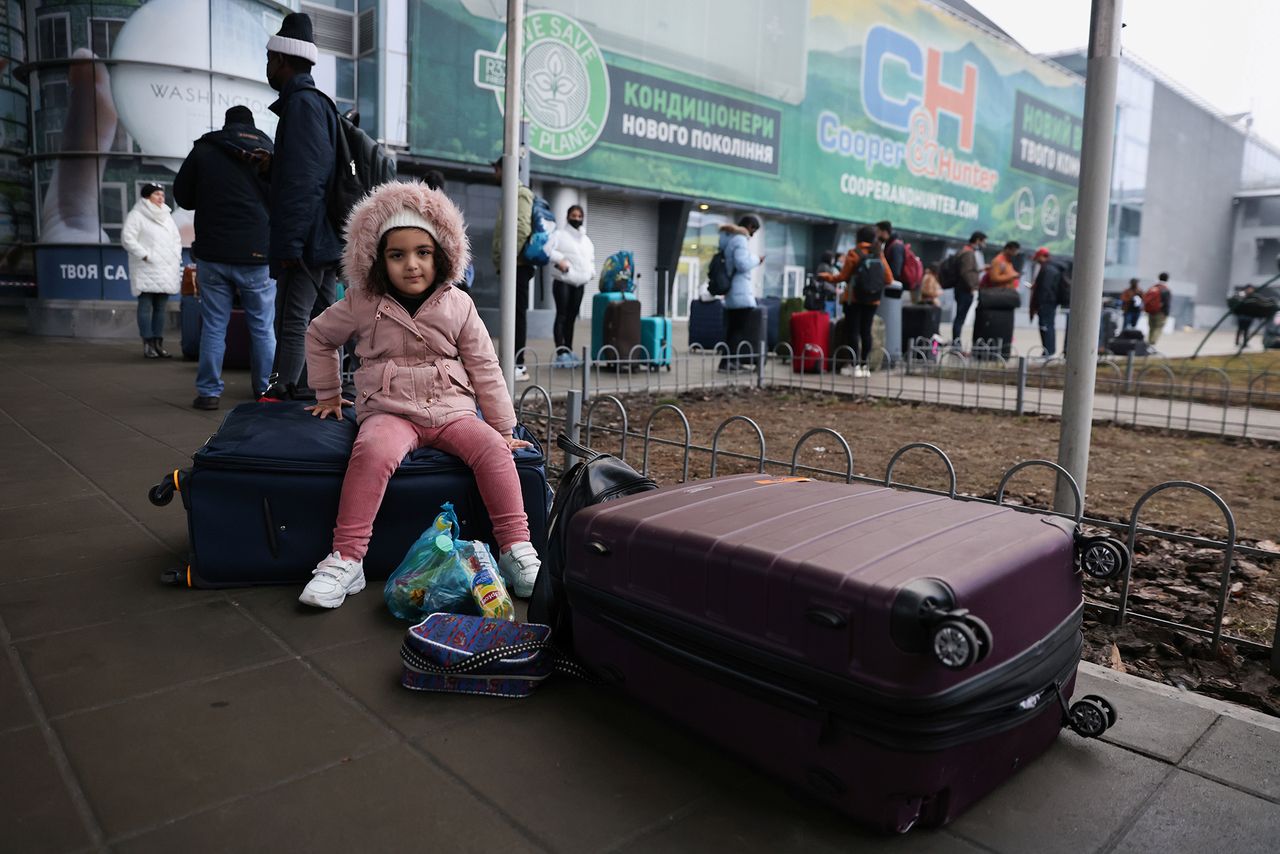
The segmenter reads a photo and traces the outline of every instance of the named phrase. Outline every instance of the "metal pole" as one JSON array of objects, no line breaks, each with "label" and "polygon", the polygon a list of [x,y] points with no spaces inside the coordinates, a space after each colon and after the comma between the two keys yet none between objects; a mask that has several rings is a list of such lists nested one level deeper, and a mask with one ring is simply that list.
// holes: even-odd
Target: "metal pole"
[{"label": "metal pole", "polygon": [[1028,360],[1026,356],[1020,356],[1018,359],[1016,381],[1016,397],[1015,414],[1019,416],[1023,416],[1025,409],[1025,395],[1028,370]]},{"label": "metal pole", "polygon": [[[571,389],[567,391],[566,404],[566,415],[565,434],[575,442],[581,442],[581,423],[583,396],[581,392],[575,389]],[[581,460],[575,453],[565,451],[565,468],[566,472]]]},{"label": "metal pole", "polygon": [[501,195],[502,217],[500,295],[500,360],[509,393],[515,395],[515,335],[518,191],[520,176],[520,128],[522,113],[522,69],[524,0],[507,0],[507,28],[504,111],[504,142],[502,158],[502,182]]},{"label": "metal pole", "polygon": [[[1087,63],[1076,243],[1071,307],[1071,317],[1067,337],[1067,359],[1058,462],[1077,481],[1081,495],[1085,495],[1091,434],[1096,366],[1097,331],[1100,326],[1115,114],[1115,100],[1119,61],[1122,0],[1093,0]],[[1063,513],[1074,509],[1074,495],[1064,478],[1058,477],[1054,508]]]}]

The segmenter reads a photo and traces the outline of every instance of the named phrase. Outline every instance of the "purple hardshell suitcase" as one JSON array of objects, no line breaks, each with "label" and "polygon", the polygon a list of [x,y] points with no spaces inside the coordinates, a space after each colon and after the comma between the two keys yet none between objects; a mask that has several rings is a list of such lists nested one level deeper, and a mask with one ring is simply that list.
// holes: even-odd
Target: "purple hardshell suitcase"
[{"label": "purple hardshell suitcase", "polygon": [[1078,570],[1083,541],[1071,519],[905,490],[761,475],[741,475],[668,487],[584,509],[571,519],[564,575],[577,657],[600,677],[786,781],[870,825],[889,831],[945,824],[1051,745],[1066,720],[1081,734],[1098,735],[1115,720],[1114,708],[1099,697],[1067,709],[1081,652],[1082,589]]}]

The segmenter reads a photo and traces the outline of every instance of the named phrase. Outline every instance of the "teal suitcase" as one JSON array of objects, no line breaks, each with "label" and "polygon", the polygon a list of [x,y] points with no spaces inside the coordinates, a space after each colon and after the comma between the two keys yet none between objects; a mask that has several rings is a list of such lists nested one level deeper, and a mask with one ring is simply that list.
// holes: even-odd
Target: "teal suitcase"
[{"label": "teal suitcase", "polygon": [[665,367],[670,369],[673,351],[672,340],[673,325],[671,319],[664,317],[643,317],[641,321],[641,343],[649,357],[651,367],[658,368]]}]

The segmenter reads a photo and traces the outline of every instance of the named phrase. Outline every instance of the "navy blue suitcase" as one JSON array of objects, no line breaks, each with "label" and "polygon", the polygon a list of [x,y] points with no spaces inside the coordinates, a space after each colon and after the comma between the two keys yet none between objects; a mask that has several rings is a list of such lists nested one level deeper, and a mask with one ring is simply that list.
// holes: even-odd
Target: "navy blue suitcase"
[{"label": "navy blue suitcase", "polygon": [[[350,409],[343,420],[317,419],[305,410],[305,401],[240,404],[228,414],[217,431],[194,455],[191,469],[175,471],[150,492],[152,503],[166,504],[178,490],[188,515],[189,563],[169,580],[184,586],[209,588],[305,582],[320,559],[330,552],[343,475],[358,428]],[[363,569],[370,578],[385,578],[396,568],[413,542],[433,520],[443,502],[453,502],[465,538],[492,542],[492,527],[470,469],[456,457],[426,447],[410,454],[393,476],[375,522]],[[544,551],[551,494],[545,475],[543,450],[534,436],[521,425],[515,433],[535,447],[516,452],[516,461],[532,542],[540,555]]]},{"label": "navy blue suitcase", "polygon": [[765,333],[766,346],[769,351],[773,351],[779,341],[782,298],[770,296],[761,298],[757,302],[758,306],[766,310],[766,326]]},{"label": "navy blue suitcase", "polygon": [[723,300],[718,299],[708,301],[694,300],[690,305],[688,332],[690,349],[696,344],[706,351],[713,351],[718,344],[726,344],[726,337]]}]

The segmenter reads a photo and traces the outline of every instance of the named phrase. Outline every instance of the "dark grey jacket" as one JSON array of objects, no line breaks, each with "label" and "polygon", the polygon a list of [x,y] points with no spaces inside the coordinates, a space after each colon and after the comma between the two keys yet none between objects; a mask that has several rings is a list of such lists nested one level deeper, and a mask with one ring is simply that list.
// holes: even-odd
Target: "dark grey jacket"
[{"label": "dark grey jacket", "polygon": [[268,185],[248,156],[254,149],[273,150],[273,143],[267,135],[250,124],[234,123],[200,137],[183,163],[173,183],[174,198],[181,207],[195,211],[196,236],[191,255],[199,260],[230,264],[267,265],[269,219],[267,203]]},{"label": "dark grey jacket", "polygon": [[335,165],[338,128],[337,114],[329,100],[317,90],[311,74],[296,74],[283,88],[278,99],[269,108],[280,117],[270,172],[270,231],[269,254],[273,275],[278,275],[282,261],[301,259],[309,266],[333,264],[343,255],[340,237],[327,221],[327,199]]}]

